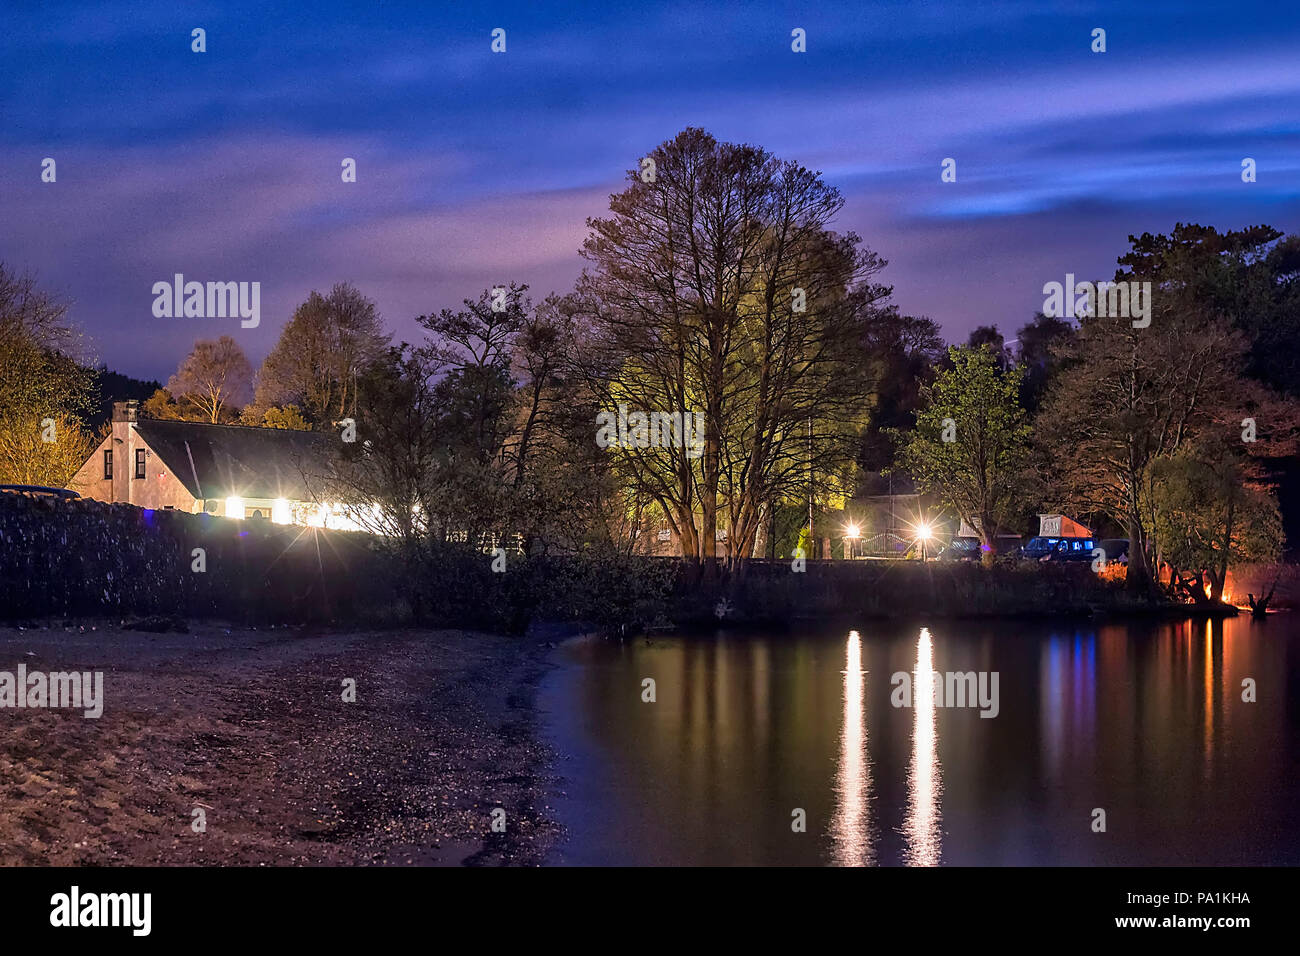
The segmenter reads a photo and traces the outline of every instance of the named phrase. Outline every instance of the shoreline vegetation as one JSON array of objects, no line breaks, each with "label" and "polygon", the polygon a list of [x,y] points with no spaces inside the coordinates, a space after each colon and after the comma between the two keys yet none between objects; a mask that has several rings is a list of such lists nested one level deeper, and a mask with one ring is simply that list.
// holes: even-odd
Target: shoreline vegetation
[{"label": "shoreline vegetation", "polygon": [[[373,535],[243,521],[84,500],[65,501],[0,495],[0,620],[21,624],[44,620],[102,619],[122,623],[148,618],[232,622],[240,626],[323,624],[335,629],[462,628],[501,634],[521,634],[538,625],[574,625],[614,635],[741,624],[764,627],[794,626],[806,621],[916,618],[1230,616],[1238,610],[1226,602],[1179,603],[1159,594],[1133,593],[1118,575],[1096,574],[1088,563],[1064,564],[1001,560],[990,565],[974,562],[753,560],[734,568],[596,549],[527,558],[479,553],[465,546],[428,544],[408,553]],[[1272,609],[1295,608],[1299,575],[1291,565],[1234,569],[1231,596],[1239,604],[1277,584]],[[191,557],[203,551],[202,571]]]},{"label": "shoreline vegetation", "polygon": [[670,618],[691,628],[736,623],[748,626],[794,627],[811,620],[848,622],[934,618],[947,620],[1159,617],[1166,618],[1235,616],[1240,609],[1225,603],[1180,603],[1127,591],[1122,580],[1097,576],[1088,566],[1006,562],[987,567],[975,562],[809,562],[801,575],[775,561],[753,566],[719,585],[718,591],[676,592]]},{"label": "shoreline vegetation", "polygon": [[[171,613],[193,619],[462,627],[517,634],[536,621],[580,622],[611,632],[717,622],[778,623],[842,613],[863,617],[1233,613],[1230,574],[1242,564],[1278,562],[1295,515],[1296,450],[1300,447],[1300,365],[1287,357],[1300,328],[1300,237],[1262,223],[1235,230],[1177,221],[1168,233],[1129,233],[1111,278],[1067,271],[1012,339],[988,324],[951,343],[940,319],[903,312],[886,277],[887,257],[839,221],[849,200],[824,174],[753,143],[729,142],[689,125],[640,156],[602,216],[586,216],[577,281],[535,302],[528,284],[505,280],[398,327],[417,334],[403,341],[366,292],[343,280],[297,303],[258,369],[233,335],[197,339],[164,387],[79,364],[69,305],[27,273],[0,268],[0,389],[0,485],[42,486],[176,510],[97,509],[92,503],[0,506],[0,531],[17,556],[0,555],[0,616]],[[1123,587],[1107,573],[1002,563],[999,545],[1053,514],[1069,518],[1087,541],[1123,540]],[[890,557],[961,539],[978,544],[984,568],[810,562],[846,553]],[[328,536],[307,525],[372,532],[372,536]],[[113,409],[108,432],[92,431],[105,401]],[[249,299],[239,316],[256,325],[260,300]],[[1260,616],[1272,602],[1272,587],[1251,607]],[[186,282],[176,272],[158,307]],[[236,298],[244,283],[209,283]],[[244,449],[226,447],[236,422]]]}]

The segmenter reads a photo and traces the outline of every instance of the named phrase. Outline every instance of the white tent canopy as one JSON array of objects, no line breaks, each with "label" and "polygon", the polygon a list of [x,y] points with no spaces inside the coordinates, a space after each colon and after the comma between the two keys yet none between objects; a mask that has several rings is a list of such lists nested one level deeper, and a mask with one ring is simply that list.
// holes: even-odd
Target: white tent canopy
[{"label": "white tent canopy", "polygon": [[1068,517],[1060,514],[1039,514],[1040,526],[1039,535],[1046,537],[1073,537],[1088,538],[1093,536],[1090,529]]}]

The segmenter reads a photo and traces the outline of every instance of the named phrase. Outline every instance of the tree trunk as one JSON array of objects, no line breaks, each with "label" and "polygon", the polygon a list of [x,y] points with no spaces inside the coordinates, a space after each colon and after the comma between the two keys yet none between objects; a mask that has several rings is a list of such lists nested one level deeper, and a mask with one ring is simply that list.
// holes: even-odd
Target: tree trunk
[{"label": "tree trunk", "polygon": [[1253,593],[1247,593],[1251,610],[1251,615],[1253,619],[1263,620],[1267,615],[1267,608],[1273,597],[1281,572],[1280,567],[1267,593],[1257,600]]},{"label": "tree trunk", "polygon": [[1153,588],[1153,580],[1147,559],[1145,538],[1142,529],[1140,518],[1135,514],[1130,514],[1127,524],[1129,539],[1129,556],[1125,581],[1126,589],[1133,593],[1150,594]]},{"label": "tree trunk", "polygon": [[1222,602],[1223,591],[1226,584],[1226,576],[1230,555],[1232,537],[1235,515],[1235,501],[1230,499],[1228,504],[1221,557],[1217,559],[1215,567],[1211,569],[1212,592],[1212,599],[1217,603]]},{"label": "tree trunk", "polygon": [[980,516],[978,520],[978,527],[981,545],[981,564],[985,567],[993,566],[996,555],[995,550],[996,542],[995,523],[990,515],[985,514]]},{"label": "tree trunk", "polygon": [[702,516],[700,534],[700,556],[703,566],[702,570],[706,579],[712,579],[716,572],[718,495],[718,443],[716,437],[706,441],[707,450],[705,458],[703,487],[701,491],[701,504]]}]

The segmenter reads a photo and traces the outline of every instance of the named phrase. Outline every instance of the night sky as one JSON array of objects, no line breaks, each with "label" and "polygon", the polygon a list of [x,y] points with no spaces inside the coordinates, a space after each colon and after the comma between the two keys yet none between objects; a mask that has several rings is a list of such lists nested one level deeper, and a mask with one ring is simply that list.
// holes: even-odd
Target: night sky
[{"label": "night sky", "polygon": [[[587,217],[601,214],[638,158],[688,125],[702,126],[722,140],[752,142],[822,172],[848,199],[836,228],[855,231],[891,263],[883,274],[903,311],[932,316],[956,340],[978,324],[997,323],[1009,337],[1041,307],[1043,282],[1110,275],[1130,233],[1168,231],[1180,219],[1229,229],[1260,222],[1300,232],[1300,3],[1115,3],[544,3],[169,3],[9,4],[0,25],[0,259],[73,302],[72,316],[90,335],[90,357],[129,375],[166,379],[196,338],[232,334],[258,362],[306,293],[348,279],[372,298],[398,337],[415,338],[414,317],[510,280],[530,283],[535,299],[571,288]],[[233,319],[156,319],[151,286],[179,272],[198,280],[262,282],[262,326],[246,331]],[[358,182],[340,182],[342,158],[358,160]],[[957,159],[957,183],[939,182],[944,157]],[[190,52],[192,28],[207,30],[207,53]],[[1107,53],[1090,52],[1092,28],[1107,30]],[[57,159],[57,183],[41,183],[41,160]],[[806,29],[808,53],[790,52],[793,28]],[[1258,183],[1240,181],[1245,156],[1258,162]],[[494,27],[507,30],[507,53],[489,50]]]}]

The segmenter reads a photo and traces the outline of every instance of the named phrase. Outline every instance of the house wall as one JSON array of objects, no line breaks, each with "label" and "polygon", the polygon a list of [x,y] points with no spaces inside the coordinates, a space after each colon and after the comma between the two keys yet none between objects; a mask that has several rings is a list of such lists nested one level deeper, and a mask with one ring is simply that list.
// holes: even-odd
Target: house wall
[{"label": "house wall", "polygon": [[[183,484],[170,470],[141,437],[132,429],[134,440],[129,446],[130,451],[126,458],[126,466],[129,472],[121,483],[128,485],[129,503],[145,508],[153,509],[174,508],[179,511],[192,512],[200,510],[199,503]],[[135,449],[145,450],[145,479],[136,479],[134,470]],[[114,474],[117,479],[116,460]]]},{"label": "house wall", "polygon": [[[85,497],[108,502],[126,503],[152,509],[173,508],[180,511],[193,512],[200,510],[200,504],[148,445],[135,428],[135,413],[133,408],[127,410],[115,409],[111,433],[95,450],[67,486]],[[103,478],[103,453],[107,448],[113,450],[113,475],[111,480]],[[145,479],[135,478],[135,453],[138,448],[145,451]]]},{"label": "house wall", "polygon": [[[87,498],[108,502],[114,501],[114,480],[103,479],[103,450],[112,447],[112,437],[108,436],[94,451],[68,483],[67,487]],[[115,457],[113,469],[115,478],[121,465]]]},{"label": "house wall", "polygon": [[[262,518],[269,520],[274,519],[275,499],[248,497],[240,497],[241,509],[239,514],[229,514],[227,508],[228,502],[223,499],[218,501],[216,509],[213,513],[221,516],[242,519],[253,519],[253,512],[260,512]],[[288,517],[292,519],[293,515],[292,508],[295,503],[290,501],[290,513]]]}]

